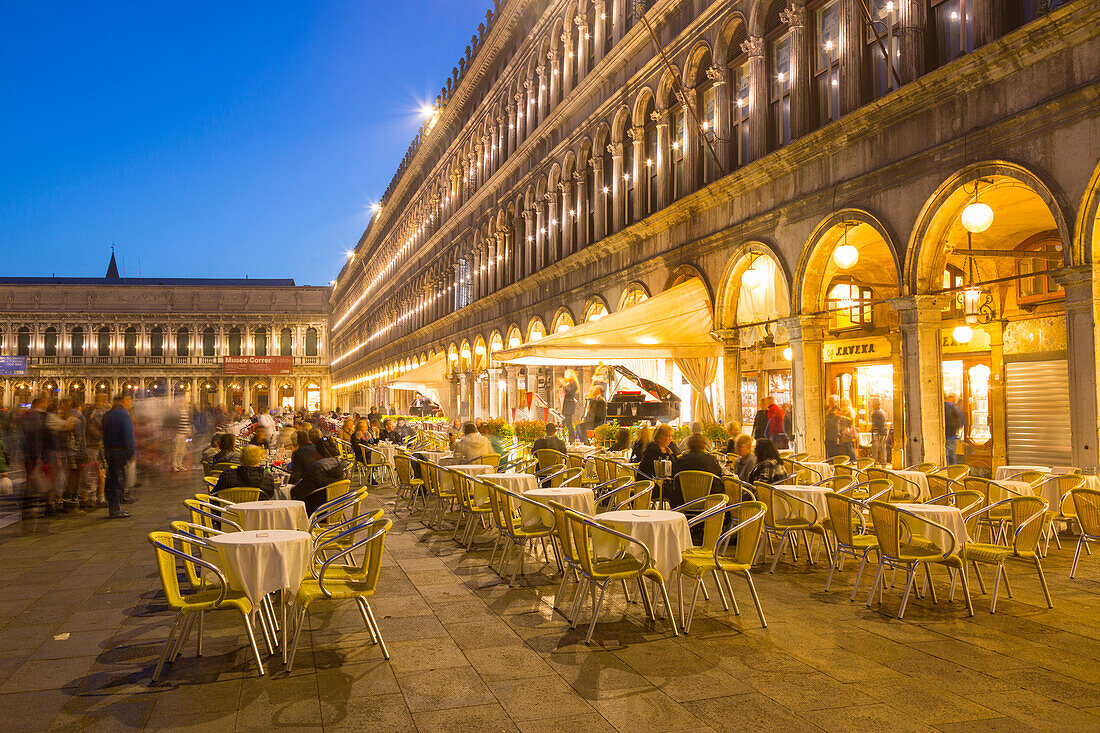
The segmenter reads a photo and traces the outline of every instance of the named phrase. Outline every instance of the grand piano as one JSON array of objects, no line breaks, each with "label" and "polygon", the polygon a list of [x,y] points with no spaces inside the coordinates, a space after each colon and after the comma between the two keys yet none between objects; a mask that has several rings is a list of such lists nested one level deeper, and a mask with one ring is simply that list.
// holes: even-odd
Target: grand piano
[{"label": "grand piano", "polygon": [[668,423],[680,418],[681,412],[679,397],[663,386],[646,378],[638,376],[624,367],[615,365],[613,377],[614,385],[611,391],[611,396],[607,403],[607,421],[616,420],[620,426],[629,426],[643,421]]}]

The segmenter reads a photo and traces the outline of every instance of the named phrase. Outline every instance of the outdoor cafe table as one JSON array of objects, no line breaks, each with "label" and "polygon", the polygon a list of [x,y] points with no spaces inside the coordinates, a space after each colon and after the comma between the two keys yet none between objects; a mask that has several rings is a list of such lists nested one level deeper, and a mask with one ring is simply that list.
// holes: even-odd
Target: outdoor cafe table
[{"label": "outdoor cafe table", "polygon": [[423,456],[424,460],[437,463],[446,458],[451,458],[453,454],[449,451],[420,450],[414,452],[414,455],[418,455]]},{"label": "outdoor cafe table", "polygon": [[802,465],[814,470],[819,474],[812,478],[812,481],[817,481],[832,477],[834,474],[834,470],[831,464],[822,462],[802,461]]},{"label": "outdoor cafe table", "polygon": [[[494,467],[482,464],[460,464],[456,465],[445,466],[448,470],[460,472],[472,476],[480,476],[488,473],[494,470]],[[447,471],[440,471],[439,476],[440,486],[442,490],[451,490],[453,487],[451,474]]]},{"label": "outdoor cafe table", "polygon": [[1045,496],[1045,495],[1028,483],[1023,481],[1009,480],[996,480],[992,482],[989,500],[992,504],[1018,495],[1023,496],[1030,496],[1034,495]]},{"label": "outdoor cafe table", "polygon": [[[902,477],[916,484],[919,488],[918,496],[909,496],[916,501],[925,501],[931,497],[931,494],[926,474],[920,471],[899,469],[897,470],[890,470],[889,472]],[[912,487],[907,484],[905,486],[911,491]]]},{"label": "outdoor cafe table", "polygon": [[[484,473],[478,476],[479,480],[495,484],[518,494],[524,494],[539,487],[535,475],[522,473]],[[479,483],[474,485],[474,498],[479,503],[488,500],[487,492],[483,485]]]},{"label": "outdoor cafe table", "polygon": [[1052,469],[1048,466],[1026,465],[1004,465],[997,468],[993,479],[998,481],[1008,479],[1020,473],[1027,471],[1037,471],[1047,475]]},{"label": "outdoor cafe table", "polygon": [[396,445],[386,442],[381,442],[370,446],[370,447],[382,455],[385,462],[390,468],[394,467],[394,458],[397,454],[399,449]]},{"label": "outdoor cafe table", "polygon": [[[540,488],[528,490],[524,496],[548,507],[549,501],[553,500],[573,510],[586,515],[593,515],[595,511],[594,494],[591,489],[576,487],[559,487],[555,488]],[[520,502],[520,510],[523,526],[529,528],[541,525],[546,526],[553,525],[555,520],[552,510],[548,508],[544,510],[532,506],[524,502]]]},{"label": "outdoor cafe table", "polygon": [[[641,541],[650,549],[652,564],[666,580],[679,568],[683,551],[694,546],[691,536],[687,518],[683,513],[667,510],[634,510],[628,509],[603,513],[596,517],[597,521]],[[606,557],[614,557],[625,543],[607,535],[596,535],[598,539],[596,547],[597,554]],[[630,553],[641,560],[641,549],[634,545],[628,545]]]},{"label": "outdoor cafe table", "polygon": [[[313,545],[311,533],[294,530],[264,530],[235,532],[213,536],[207,541],[218,550],[221,562],[217,563],[225,572],[230,588],[244,592],[256,610],[263,598],[276,591],[288,590],[287,601],[295,597],[302,579],[309,574]],[[282,627],[283,633],[282,645],[285,655],[287,638],[286,607],[284,602]]]},{"label": "outdoor cafe table", "polygon": [[233,504],[227,509],[236,515],[236,521],[244,531],[272,530],[287,530],[308,531],[309,522],[304,502],[292,500],[260,500]]},{"label": "outdoor cafe table", "polygon": [[[962,512],[958,507],[916,503],[897,503],[896,507],[943,526],[952,531],[957,541],[954,547],[957,554],[969,540]],[[912,522],[907,525],[912,533],[927,538],[944,552],[952,549],[952,542],[948,533],[936,527],[917,522]],[[903,515],[900,520],[905,524],[908,518]]]},{"label": "outdoor cafe table", "polygon": [[[826,495],[831,489],[824,487],[820,487],[796,485],[777,485],[773,487],[811,504],[817,510],[816,522],[820,523],[826,518],[828,509]],[[815,518],[807,506],[798,502],[786,502],[781,496],[774,506],[777,513],[776,520],[796,517],[814,522]]]}]

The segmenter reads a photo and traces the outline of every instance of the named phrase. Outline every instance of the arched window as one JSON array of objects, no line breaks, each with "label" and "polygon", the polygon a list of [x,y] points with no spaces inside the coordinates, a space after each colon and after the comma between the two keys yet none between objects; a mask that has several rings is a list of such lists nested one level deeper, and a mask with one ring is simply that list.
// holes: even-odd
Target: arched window
[{"label": "arched window", "polygon": [[[635,184],[633,172],[635,170],[634,161],[636,154],[641,154],[640,141],[634,142],[629,135],[624,135],[623,145],[622,178],[620,182],[622,193],[622,204],[624,213],[623,220],[624,226],[628,226],[634,222],[637,214],[634,204],[634,188]],[[636,146],[640,149],[635,150]]]},{"label": "arched window", "polygon": [[600,150],[602,175],[604,185],[596,195],[602,196],[603,228],[604,236],[612,233],[614,221],[613,208],[615,204],[613,192],[622,182],[615,182],[611,180],[614,173],[614,166],[613,155],[610,149],[610,145],[604,144]]},{"label": "arched window", "polygon": [[232,327],[228,333],[228,350],[230,356],[240,356],[242,348],[242,337],[241,330],[237,327]]},{"label": "arched window", "polygon": [[959,57],[974,50],[974,11],[977,0],[933,0],[931,24],[934,28],[934,33],[937,61],[940,66],[947,64]]},{"label": "arched window", "polygon": [[872,296],[871,288],[848,281],[849,282],[837,282],[829,289],[826,304],[830,312],[829,323],[829,330],[836,331],[842,331],[860,328],[869,328],[873,327],[871,302]]},{"label": "arched window", "polygon": [[897,76],[899,72],[900,52],[899,34],[900,28],[900,0],[870,0],[869,7],[872,19],[872,24],[862,23],[865,66],[869,71],[871,90],[875,99],[882,97],[897,87]]},{"label": "arched window", "polygon": [[[733,58],[728,67],[730,90],[730,150],[731,163],[734,168],[742,166],[749,162],[748,154],[749,148],[749,68],[747,54],[742,52]],[[741,33],[730,46],[740,50],[740,38],[745,38]]]},{"label": "arched window", "polygon": [[318,332],[316,328],[311,327],[306,329],[305,338],[305,356],[318,356]]},{"label": "arched window", "polygon": [[209,326],[203,330],[202,337],[202,354],[206,357],[211,357],[216,355],[216,336],[214,328]]},{"label": "arched window", "polygon": [[52,326],[45,329],[44,336],[44,356],[49,357],[57,357],[58,336],[57,329]]},{"label": "arched window", "polygon": [[684,162],[684,155],[686,143],[685,132],[685,114],[682,104],[677,101],[670,108],[668,113],[669,125],[669,201],[676,201],[686,193]]},{"label": "arched window", "polygon": [[695,108],[699,116],[700,134],[696,136],[697,141],[694,166],[695,187],[699,188],[715,180],[717,176],[717,169],[715,157],[717,150],[717,95],[714,81],[706,72],[712,67],[709,54],[702,60],[697,73],[695,86],[697,95]]},{"label": "arched window", "polygon": [[259,356],[267,356],[267,331],[262,327],[255,329],[253,338],[254,342],[253,347],[254,355]]},{"label": "arched window", "polygon": [[189,356],[189,331],[186,327],[182,327],[177,330],[176,339],[176,355],[182,357]]},{"label": "arched window", "polygon": [[643,198],[642,209],[639,213],[640,218],[655,213],[658,207],[658,184],[661,159],[657,143],[657,121],[653,119],[654,106],[652,100],[646,103],[642,113],[644,141],[640,171],[643,177]]},{"label": "arched window", "polygon": [[833,0],[813,10],[814,49],[811,55],[814,60],[814,76],[817,101],[818,124],[823,125],[840,117],[840,79],[839,70],[840,48],[840,30],[842,7],[840,0]]},{"label": "arched window", "polygon": [[77,326],[72,329],[71,334],[70,349],[73,356],[84,356],[84,332],[81,326]]},{"label": "arched window", "polygon": [[17,355],[24,356],[29,356],[30,342],[30,329],[26,326],[21,326],[17,332],[17,342],[16,346],[17,350]]},{"label": "arched window", "polygon": [[111,338],[110,328],[107,326],[102,326],[97,333],[97,354],[101,357],[106,357],[110,356]]},{"label": "arched window", "polygon": [[290,328],[283,328],[280,337],[280,356],[292,356],[292,332]]},{"label": "arched window", "polygon": [[1030,304],[1056,299],[1063,296],[1062,288],[1044,272],[1058,266],[1062,253],[1060,241],[1056,231],[1031,237],[1016,248],[1019,253],[1033,252],[1040,256],[1032,258],[1021,258],[1016,261],[1017,273],[1020,277],[1017,281],[1017,300],[1021,305]]},{"label": "arched window", "polygon": [[163,357],[164,343],[164,334],[163,329],[159,326],[155,326],[150,333],[150,356],[155,357]]},{"label": "arched window", "polygon": [[136,327],[130,326],[125,329],[124,336],[124,356],[133,357],[137,355],[137,331]]},{"label": "arched window", "polygon": [[784,4],[774,3],[768,15],[766,26],[769,105],[769,149],[775,149],[789,143],[791,139],[791,35],[786,24],[781,21],[779,14]]}]

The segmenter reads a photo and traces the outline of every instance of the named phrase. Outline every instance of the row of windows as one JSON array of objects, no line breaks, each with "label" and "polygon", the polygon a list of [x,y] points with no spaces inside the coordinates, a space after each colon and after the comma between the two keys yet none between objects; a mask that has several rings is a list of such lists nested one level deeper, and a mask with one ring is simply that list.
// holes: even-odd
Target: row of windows
[{"label": "row of windows", "polygon": [[[94,349],[96,356],[110,356],[112,348],[112,329],[106,325],[91,333],[91,343],[86,345],[86,335],[83,327],[77,326],[70,331],[70,352],[72,356],[85,356],[86,347]],[[166,345],[171,348],[173,344],[166,344],[166,337],[172,336],[159,326],[149,330],[149,355],[155,357],[165,356]],[[58,356],[61,335],[57,329],[51,326],[43,331],[43,355],[47,357]],[[174,356],[191,356],[191,330],[182,326],[174,334]],[[137,327],[127,327],[122,334],[123,356],[137,356],[139,335]],[[26,356],[30,354],[32,333],[29,327],[21,326],[15,334],[16,355]],[[208,327],[201,331],[201,356],[216,356],[217,335],[215,329]],[[227,331],[226,337],[229,356],[238,356],[242,354],[243,335],[241,329],[234,327]],[[262,327],[253,331],[253,355],[268,356],[268,331]],[[293,331],[284,327],[278,337],[278,356],[292,356]],[[310,326],[305,333],[305,356],[318,356],[318,330]]]}]

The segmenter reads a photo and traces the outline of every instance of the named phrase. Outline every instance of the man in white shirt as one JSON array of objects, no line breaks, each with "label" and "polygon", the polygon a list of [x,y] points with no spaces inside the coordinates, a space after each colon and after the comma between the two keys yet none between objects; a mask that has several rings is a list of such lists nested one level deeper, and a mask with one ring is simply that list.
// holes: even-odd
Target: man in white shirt
[{"label": "man in white shirt", "polygon": [[463,437],[456,441],[453,450],[453,458],[451,462],[454,465],[462,465],[475,463],[480,457],[494,453],[490,440],[478,432],[473,422],[466,422],[463,427]]}]

